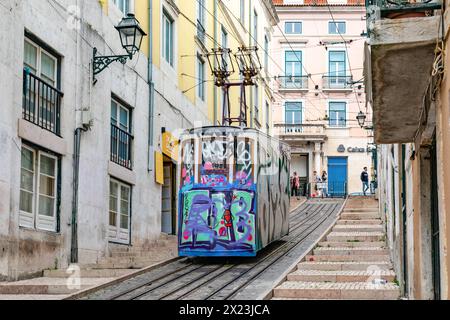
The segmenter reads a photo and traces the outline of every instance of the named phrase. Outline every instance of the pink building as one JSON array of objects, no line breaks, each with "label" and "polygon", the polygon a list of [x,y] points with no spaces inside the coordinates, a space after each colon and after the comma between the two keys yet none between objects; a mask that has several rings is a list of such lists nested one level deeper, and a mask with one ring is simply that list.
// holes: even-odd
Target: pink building
[{"label": "pink building", "polygon": [[307,182],[314,181],[313,172],[317,171],[320,176],[323,170],[328,172],[329,192],[336,195],[345,191],[349,193],[362,192],[360,174],[364,167],[372,168],[372,132],[361,128],[356,118],[360,110],[368,116],[365,125],[371,125],[371,115],[367,115],[363,83],[364,42],[366,26],[364,0],[329,0],[329,4],[322,0],[311,1],[275,0],[274,2],[280,19],[279,28],[275,28],[270,55],[274,58],[270,75],[275,76],[274,87],[276,101],[273,108],[274,133],[291,145],[292,151],[291,173],[296,172],[301,178],[303,188]]}]

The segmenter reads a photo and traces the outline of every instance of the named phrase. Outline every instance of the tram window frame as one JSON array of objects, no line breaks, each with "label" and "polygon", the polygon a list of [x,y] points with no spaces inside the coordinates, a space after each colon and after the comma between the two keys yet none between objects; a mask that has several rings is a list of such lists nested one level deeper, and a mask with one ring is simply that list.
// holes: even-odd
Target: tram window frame
[{"label": "tram window frame", "polygon": [[[195,139],[187,139],[181,143],[181,150],[182,150],[180,162],[180,186],[181,188],[187,185],[197,183],[198,180],[196,176],[196,167],[195,169],[196,163],[196,149],[195,145],[196,145]],[[193,149],[192,158],[192,164],[193,180],[189,184],[185,184],[182,175],[182,171],[184,167],[185,163],[184,158],[184,153],[186,149],[186,148],[187,143],[188,144],[192,145],[192,151]]]},{"label": "tram window frame", "polygon": [[255,175],[255,161],[254,146],[255,142],[253,138],[247,137],[235,137],[234,158],[235,159],[234,164],[234,174],[233,179],[237,180],[236,176],[239,170],[238,169],[238,146],[240,141],[244,141],[246,145],[246,150],[249,151],[250,155],[251,167],[251,175],[252,183],[255,183],[256,180]]}]

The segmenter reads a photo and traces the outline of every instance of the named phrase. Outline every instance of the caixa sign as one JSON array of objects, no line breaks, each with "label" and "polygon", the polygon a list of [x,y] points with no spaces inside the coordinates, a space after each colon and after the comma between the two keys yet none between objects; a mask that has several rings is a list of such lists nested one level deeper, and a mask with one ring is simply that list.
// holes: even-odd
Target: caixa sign
[{"label": "caixa sign", "polygon": [[350,153],[363,153],[372,151],[369,149],[371,148],[367,148],[351,147],[345,148],[345,146],[341,144],[338,148],[337,150],[338,152],[343,153],[346,151]]}]

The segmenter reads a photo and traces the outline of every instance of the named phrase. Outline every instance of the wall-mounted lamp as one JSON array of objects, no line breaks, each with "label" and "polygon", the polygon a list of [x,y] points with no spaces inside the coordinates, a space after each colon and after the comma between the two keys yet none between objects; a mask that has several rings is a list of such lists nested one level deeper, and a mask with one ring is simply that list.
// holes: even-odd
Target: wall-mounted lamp
[{"label": "wall-mounted lamp", "polygon": [[93,52],[93,84],[95,85],[98,80],[94,77],[101,72],[113,62],[118,61],[124,65],[128,59],[132,59],[133,55],[137,53],[140,49],[143,37],[147,35],[140,26],[138,21],[132,13],[128,13],[126,17],[123,18],[115,28],[119,33],[122,46],[128,54],[126,55],[102,56],[97,56],[97,48],[94,47]]},{"label": "wall-mounted lamp", "polygon": [[359,124],[361,128],[363,128],[365,123],[366,117],[366,115],[361,111],[360,111],[357,116],[356,119],[358,120],[358,124]]}]

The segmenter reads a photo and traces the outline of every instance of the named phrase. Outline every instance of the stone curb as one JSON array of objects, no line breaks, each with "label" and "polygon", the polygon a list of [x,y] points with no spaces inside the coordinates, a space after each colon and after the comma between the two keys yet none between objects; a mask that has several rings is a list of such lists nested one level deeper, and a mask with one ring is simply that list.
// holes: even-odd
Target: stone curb
[{"label": "stone curb", "polygon": [[342,205],[342,206],[337,214],[335,219],[330,225],[314,243],[293,263],[286,269],[286,271],[281,274],[278,279],[276,279],[274,287],[258,296],[255,300],[270,300],[273,296],[273,290],[287,280],[288,273],[289,274],[296,270],[298,264],[309,254],[311,254],[314,249],[318,243],[325,239],[328,233],[330,233],[332,229],[336,223],[340,218],[340,216],[344,209],[346,205],[349,198],[347,197]]}]

